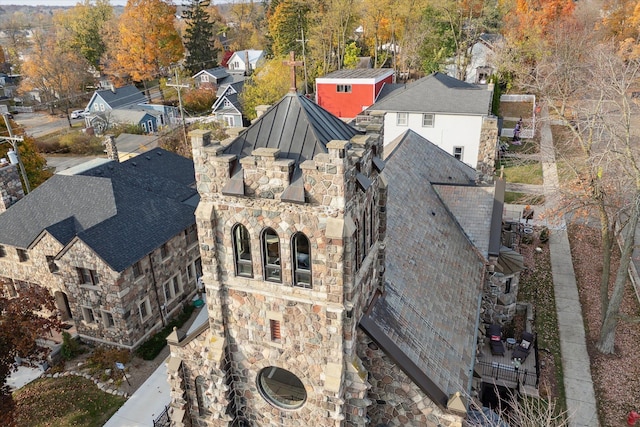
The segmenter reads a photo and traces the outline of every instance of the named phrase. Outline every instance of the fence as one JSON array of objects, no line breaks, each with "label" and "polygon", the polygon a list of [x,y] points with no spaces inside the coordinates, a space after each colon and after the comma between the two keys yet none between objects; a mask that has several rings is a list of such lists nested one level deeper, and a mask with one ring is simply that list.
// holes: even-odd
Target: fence
[{"label": "fence", "polygon": [[154,419],[153,424],[154,427],[170,427],[171,422],[169,416],[169,406],[165,406],[165,408],[161,414],[156,418]]},{"label": "fence", "polygon": [[479,361],[476,366],[480,369],[481,374],[483,378],[491,378],[495,380],[507,381],[516,385],[518,384],[538,387],[538,378],[537,369],[531,370],[523,368],[519,369],[512,365],[509,365],[496,362]]}]

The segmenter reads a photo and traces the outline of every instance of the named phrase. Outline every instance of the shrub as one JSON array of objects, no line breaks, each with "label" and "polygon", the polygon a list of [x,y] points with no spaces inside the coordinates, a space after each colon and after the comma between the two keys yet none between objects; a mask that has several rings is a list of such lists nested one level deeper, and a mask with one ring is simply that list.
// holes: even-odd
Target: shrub
[{"label": "shrub", "polygon": [[146,341],[137,349],[136,353],[145,360],[153,360],[163,349],[167,345],[166,338],[172,332],[174,327],[179,328],[190,318],[194,310],[194,306],[191,303],[184,306],[182,313],[172,320],[161,330]]},{"label": "shrub", "polygon": [[94,372],[104,371],[106,369],[114,369],[115,362],[127,363],[130,359],[130,352],[125,349],[121,349],[102,347],[97,347],[92,354],[87,360],[87,364],[91,369]]},{"label": "shrub", "polygon": [[61,136],[59,140],[60,147],[63,149],[67,149],[69,153],[86,155],[95,154],[102,154],[103,152],[102,140],[98,137],[92,136],[82,133],[68,133]]},{"label": "shrub", "polygon": [[539,239],[541,243],[545,243],[548,242],[549,238],[549,230],[547,226],[543,227],[540,234]]},{"label": "shrub", "polygon": [[211,88],[200,88],[189,91],[185,94],[183,101],[184,109],[191,113],[197,113],[195,114],[206,113],[210,111],[216,99],[216,92]]},{"label": "shrub", "polygon": [[61,355],[64,360],[70,360],[83,352],[79,342],[75,339],[71,337],[69,333],[63,330],[62,335],[63,339],[63,343],[61,349]]}]

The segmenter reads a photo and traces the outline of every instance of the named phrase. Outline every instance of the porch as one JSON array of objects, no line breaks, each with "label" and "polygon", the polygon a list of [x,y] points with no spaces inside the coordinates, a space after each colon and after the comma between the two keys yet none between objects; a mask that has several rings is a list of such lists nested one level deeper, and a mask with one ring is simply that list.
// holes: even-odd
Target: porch
[{"label": "porch", "polygon": [[512,355],[519,343],[511,344],[503,342],[505,349],[504,355],[496,355],[492,354],[489,340],[485,340],[478,355],[476,360],[475,371],[481,378],[482,382],[489,384],[493,384],[500,387],[504,387],[522,394],[530,396],[538,397],[539,368],[538,359],[537,339],[534,343],[533,348],[524,361],[518,362],[512,359]]}]

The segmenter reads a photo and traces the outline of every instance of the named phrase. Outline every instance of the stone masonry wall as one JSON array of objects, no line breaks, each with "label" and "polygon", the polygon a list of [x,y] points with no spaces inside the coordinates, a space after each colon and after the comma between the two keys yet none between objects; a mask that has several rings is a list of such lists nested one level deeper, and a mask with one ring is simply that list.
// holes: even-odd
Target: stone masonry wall
[{"label": "stone masonry wall", "polygon": [[497,118],[491,117],[484,118],[481,129],[479,149],[476,169],[480,175],[479,182],[492,182],[495,171],[495,164],[497,159],[498,147],[498,125]]},{"label": "stone masonry wall", "polygon": [[6,163],[4,164],[0,163],[0,213],[5,211],[13,204],[24,197],[24,192],[18,171],[17,165]]},{"label": "stone masonry wall", "polygon": [[[27,251],[29,258],[27,262],[19,262],[16,248],[4,247],[8,256],[0,258],[0,276],[15,283],[26,282],[46,287],[56,297],[58,292],[66,295],[73,320],[80,336],[91,341],[131,348],[138,346],[151,332],[161,326],[163,317],[177,314],[185,301],[189,301],[196,291],[196,276],[188,277],[186,268],[199,257],[198,246],[194,243],[187,248],[184,234],[180,233],[167,243],[168,256],[161,260],[159,249],[140,261],[143,273],[139,278],[134,278],[132,268],[119,272],[114,271],[90,248],[81,241],[77,241],[62,253],[63,245],[46,233],[35,246]],[[166,302],[162,285],[177,275],[183,291]],[[98,279],[97,286],[79,283],[78,267],[96,271]],[[148,298],[149,316],[143,320],[140,316],[138,304]],[[82,307],[92,308],[96,322],[85,321]],[[107,311],[113,316],[114,326],[109,328],[103,315]],[[58,310],[64,311],[61,299],[57,299]],[[54,256],[60,257],[51,265]],[[50,271],[50,265],[55,268],[55,272]]]},{"label": "stone masonry wall", "polygon": [[443,411],[363,332],[358,330],[358,354],[363,362],[364,367],[369,373],[368,381],[371,385],[367,397],[372,403],[368,413],[372,425],[386,425],[390,427],[421,426],[435,427],[439,425],[447,427],[462,427],[462,418],[457,415]]}]

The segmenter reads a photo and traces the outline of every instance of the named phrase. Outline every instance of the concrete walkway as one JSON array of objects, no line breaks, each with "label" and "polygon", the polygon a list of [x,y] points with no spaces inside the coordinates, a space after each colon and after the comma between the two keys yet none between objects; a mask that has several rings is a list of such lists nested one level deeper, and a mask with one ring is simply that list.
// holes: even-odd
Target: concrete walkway
[{"label": "concrete walkway", "polygon": [[[561,348],[565,392],[571,427],[599,427],[596,403],[590,368],[590,360],[586,346],[586,339],[580,301],[572,261],[570,247],[564,218],[560,217],[555,221],[547,219],[547,224],[551,230],[549,243],[550,247],[551,265],[555,291],[555,297]],[[545,106],[542,111],[541,130],[541,151],[544,181],[545,211],[557,206],[559,194],[559,185],[554,152],[552,135],[548,119],[548,112]]]}]

